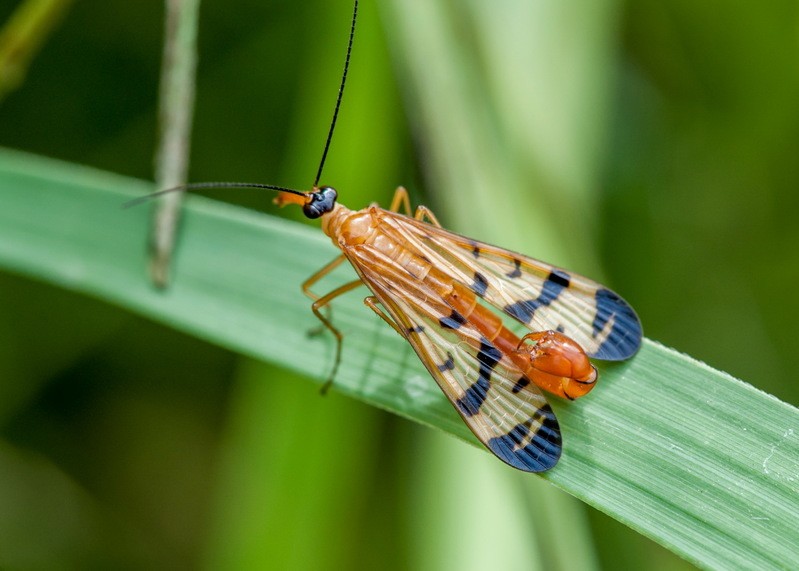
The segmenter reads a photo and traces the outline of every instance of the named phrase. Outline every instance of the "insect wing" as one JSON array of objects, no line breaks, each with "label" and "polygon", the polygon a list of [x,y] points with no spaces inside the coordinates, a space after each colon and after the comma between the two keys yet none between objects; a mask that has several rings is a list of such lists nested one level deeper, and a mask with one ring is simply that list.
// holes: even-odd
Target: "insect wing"
[{"label": "insect wing", "polygon": [[532,331],[555,330],[563,333],[578,343],[590,357],[605,360],[623,360],[633,356],[640,346],[642,334],[640,321],[631,306],[616,293],[591,280],[526,256],[473,240],[411,218],[390,213],[394,218],[394,223],[407,241],[416,244],[435,265],[468,287],[486,301],[524,325]]},{"label": "insect wing", "polygon": [[562,449],[561,433],[555,416],[541,391],[526,380],[510,359],[504,355],[467,320],[456,329],[444,326],[451,309],[421,282],[395,270],[388,260],[373,260],[365,265],[361,263],[353,265],[392,318],[444,393],[479,440],[504,462],[523,471],[538,472],[552,468],[558,462]]}]

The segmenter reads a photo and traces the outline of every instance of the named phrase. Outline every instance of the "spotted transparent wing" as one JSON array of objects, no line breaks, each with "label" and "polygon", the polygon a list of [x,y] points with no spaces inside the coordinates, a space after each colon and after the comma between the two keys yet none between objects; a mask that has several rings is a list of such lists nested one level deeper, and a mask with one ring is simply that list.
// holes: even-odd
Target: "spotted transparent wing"
[{"label": "spotted transparent wing", "polygon": [[456,329],[446,327],[447,317],[453,310],[421,282],[397,270],[385,261],[357,259],[353,265],[409,342],[438,385],[479,440],[501,460],[520,470],[538,472],[550,469],[557,463],[562,451],[561,433],[555,415],[540,390],[527,380],[510,358],[504,355],[467,320]]},{"label": "spotted transparent wing", "polygon": [[589,279],[523,255],[473,240],[417,220],[387,212],[389,221],[404,237],[407,245],[428,258],[437,267],[468,287],[484,300],[534,331],[551,330],[560,331],[578,343],[590,357],[605,360],[624,360],[636,353],[641,344],[642,332],[640,321],[631,306],[616,293]]}]

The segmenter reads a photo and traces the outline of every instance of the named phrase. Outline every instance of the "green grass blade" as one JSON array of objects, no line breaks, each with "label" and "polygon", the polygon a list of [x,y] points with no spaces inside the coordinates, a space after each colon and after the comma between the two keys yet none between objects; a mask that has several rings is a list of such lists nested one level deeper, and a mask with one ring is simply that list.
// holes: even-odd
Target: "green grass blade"
[{"label": "green grass blade", "polygon": [[[703,567],[779,568],[795,565],[799,540],[796,522],[799,505],[799,416],[796,409],[742,382],[648,340],[637,357],[628,363],[601,367],[602,387],[577,403],[552,402],[564,429],[565,451],[561,463],[544,478]],[[305,299],[298,292],[301,281],[336,253],[321,232],[292,222],[200,199],[188,201],[174,269],[174,285],[164,293],[151,288],[145,276],[145,242],[148,208],[121,210],[124,199],[149,190],[149,184],[75,166],[8,151],[0,153],[0,268],[91,295],[228,348],[322,379],[331,363],[333,345],[327,337],[308,339],[305,332],[314,322]],[[470,441],[475,441],[404,342],[362,306],[357,292],[336,305],[335,318],[347,337],[337,390]]]}]

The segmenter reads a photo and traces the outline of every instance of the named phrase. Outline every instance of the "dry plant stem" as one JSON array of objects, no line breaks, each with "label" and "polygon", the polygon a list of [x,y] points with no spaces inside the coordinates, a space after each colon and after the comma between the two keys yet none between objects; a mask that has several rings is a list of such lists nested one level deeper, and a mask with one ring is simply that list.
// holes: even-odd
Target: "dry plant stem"
[{"label": "dry plant stem", "polygon": [[[158,188],[171,188],[185,183],[187,173],[193,108],[195,92],[196,44],[199,10],[199,0],[167,0],[166,5],[164,46],[159,109],[160,115],[160,139],[156,159],[156,184]],[[153,281],[158,287],[166,287],[169,279],[169,266],[179,219],[182,193],[173,193],[163,197],[158,203],[154,213],[151,240],[150,274]]]}]

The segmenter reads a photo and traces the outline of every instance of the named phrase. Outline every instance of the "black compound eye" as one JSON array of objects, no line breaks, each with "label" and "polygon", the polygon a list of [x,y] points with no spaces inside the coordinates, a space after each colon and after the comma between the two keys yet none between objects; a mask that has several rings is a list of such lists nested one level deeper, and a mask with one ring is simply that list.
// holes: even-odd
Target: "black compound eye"
[{"label": "black compound eye", "polygon": [[317,218],[332,211],[335,205],[337,198],[337,194],[336,189],[329,187],[323,187],[311,194],[311,201],[307,204],[303,206],[303,212],[305,216],[311,219]]}]

